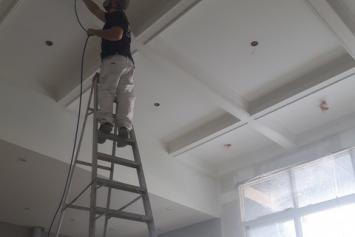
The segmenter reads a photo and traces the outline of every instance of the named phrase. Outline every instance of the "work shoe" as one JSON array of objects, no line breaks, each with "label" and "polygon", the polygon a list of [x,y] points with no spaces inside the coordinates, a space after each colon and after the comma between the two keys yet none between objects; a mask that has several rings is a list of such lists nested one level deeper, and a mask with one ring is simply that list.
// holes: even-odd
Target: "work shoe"
[{"label": "work shoe", "polygon": [[106,135],[110,134],[113,128],[113,125],[111,123],[107,122],[105,122],[100,125],[98,137],[98,142],[99,144],[103,144],[106,140],[105,134]]},{"label": "work shoe", "polygon": [[119,130],[119,138],[122,140],[117,143],[118,148],[119,147],[123,147],[127,145],[127,141],[129,138],[129,130],[125,127],[120,127]]}]

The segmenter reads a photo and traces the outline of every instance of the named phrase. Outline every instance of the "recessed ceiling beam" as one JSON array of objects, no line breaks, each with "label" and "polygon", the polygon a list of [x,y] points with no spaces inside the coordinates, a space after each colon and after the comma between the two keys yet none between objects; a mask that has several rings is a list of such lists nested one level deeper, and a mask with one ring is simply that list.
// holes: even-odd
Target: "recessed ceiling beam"
[{"label": "recessed ceiling beam", "polygon": [[1,0],[0,3],[0,25],[2,25],[4,23],[5,19],[12,11],[17,3],[20,1],[18,0]]},{"label": "recessed ceiling beam", "polygon": [[355,63],[352,57],[347,54],[341,56],[326,64],[321,66],[301,77],[296,79],[285,85],[272,91],[266,95],[256,99],[256,100],[250,102],[248,110],[252,115],[252,117],[256,119],[266,115],[293,102],[331,85],[345,79],[350,75],[354,73]]},{"label": "recessed ceiling beam", "polygon": [[219,136],[222,136],[224,133],[229,132],[234,128],[236,129],[241,126],[243,126],[243,123],[239,123],[241,122],[233,116],[228,113],[226,113],[221,116],[197,128],[190,131],[182,136],[179,137],[170,142],[166,145],[168,153],[174,156],[177,156],[195,148],[196,147],[201,145]]},{"label": "recessed ceiling beam", "polygon": [[[267,127],[259,122],[254,120],[246,109],[247,105],[240,97],[238,97],[234,91],[229,91],[229,88],[223,87],[217,81],[212,78],[196,65],[187,58],[183,57],[179,52],[169,45],[161,38],[157,37],[154,42],[160,47],[144,46],[143,54],[149,57],[158,57],[161,61],[168,62],[190,76],[186,81],[190,83],[194,83],[202,92],[219,106],[237,118],[243,123],[247,123],[250,127],[282,147],[287,148],[291,147],[295,145],[290,135],[279,132],[281,130]],[[230,126],[230,131],[234,130],[236,125]],[[173,152],[178,154],[182,151],[180,150]],[[174,144],[176,140],[170,142]]]},{"label": "recessed ceiling beam", "polygon": [[343,46],[351,56],[355,59],[355,38],[354,34],[344,21],[343,21],[338,12],[331,6],[327,0],[306,0],[317,14],[318,14],[323,21],[330,29],[335,35]]},{"label": "recessed ceiling beam", "polygon": [[[336,134],[349,130],[349,134],[353,134],[355,127],[355,113],[351,113],[328,123],[319,126],[303,133],[298,136],[297,145],[288,151],[281,149],[277,149],[271,150],[267,148],[245,156],[243,160],[238,159],[225,163],[218,167],[215,171],[219,176],[225,175],[231,172],[235,172],[237,167],[242,171],[245,167],[249,167],[258,164],[258,166],[265,164],[269,164],[271,159],[272,159],[275,164],[275,158],[278,159],[297,152],[299,150],[315,146],[320,140],[325,139],[327,146],[326,150],[321,149],[321,154],[317,154],[317,156],[321,157],[328,154],[354,146],[354,139],[342,139],[343,135],[339,137]],[[305,160],[298,160],[298,162],[304,162],[309,160],[303,156]],[[279,168],[283,167],[282,161]],[[340,139],[343,141],[339,143]]]},{"label": "recessed ceiling beam", "polygon": [[[176,21],[182,16],[195,6],[203,0],[181,0],[173,7],[169,10],[161,17],[155,22],[145,29],[142,33],[135,37],[132,44],[132,50],[133,54],[137,53],[140,46],[143,46],[148,43],[157,36],[161,32]],[[68,106],[79,97],[79,91],[80,85],[75,87],[75,88],[65,95],[59,98],[57,102],[62,105],[67,107]],[[91,83],[91,76],[84,80],[84,83],[89,84]],[[84,87],[84,92],[90,88],[88,86]]]},{"label": "recessed ceiling beam", "polygon": [[[323,67],[327,70],[319,75],[312,73],[302,78],[297,83],[293,82],[284,88],[283,87],[273,92],[269,95],[251,103],[251,108],[253,112],[252,117],[257,120],[262,117],[277,110],[297,101],[318,91],[333,85],[349,78],[355,75],[355,64],[351,57],[346,56],[338,60],[333,64]],[[279,134],[287,134],[287,131],[279,131],[280,128],[269,130],[269,128],[257,122],[253,127],[258,127],[258,131],[261,133],[265,133],[267,137],[274,136],[272,140],[277,140],[281,143],[285,142],[282,146],[293,146],[283,139],[283,137],[279,138]],[[191,146],[195,147],[199,144],[200,145],[206,143],[206,138],[201,137],[199,141],[195,141],[190,144],[186,143],[186,147],[179,147],[179,149],[170,149],[171,155],[176,155],[181,154]],[[223,134],[237,129],[241,122],[232,125],[223,129]],[[192,135],[189,133],[172,141],[171,144],[175,144],[177,141],[186,139],[188,142],[188,136]],[[220,136],[221,132],[217,132],[209,135],[207,141],[217,137]],[[277,97],[269,98],[269,96],[276,96]],[[306,80],[309,83],[302,83]],[[198,130],[196,133],[202,134]],[[274,133],[275,129],[279,132]],[[291,86],[293,90],[289,90]],[[249,123],[253,123],[252,119]],[[297,144],[302,141],[298,141]]]}]

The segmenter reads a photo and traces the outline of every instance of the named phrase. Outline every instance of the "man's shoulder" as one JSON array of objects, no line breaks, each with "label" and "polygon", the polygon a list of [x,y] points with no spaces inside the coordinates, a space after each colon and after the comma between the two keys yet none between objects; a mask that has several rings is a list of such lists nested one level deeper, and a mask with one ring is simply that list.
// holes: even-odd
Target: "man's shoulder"
[{"label": "man's shoulder", "polygon": [[117,10],[119,11],[115,11],[111,13],[107,13],[114,17],[122,17],[126,18],[126,13],[122,10]]},{"label": "man's shoulder", "polygon": [[128,19],[124,11],[114,11],[116,12],[106,13],[106,19],[109,19],[113,21],[120,21],[126,23],[128,23]]}]

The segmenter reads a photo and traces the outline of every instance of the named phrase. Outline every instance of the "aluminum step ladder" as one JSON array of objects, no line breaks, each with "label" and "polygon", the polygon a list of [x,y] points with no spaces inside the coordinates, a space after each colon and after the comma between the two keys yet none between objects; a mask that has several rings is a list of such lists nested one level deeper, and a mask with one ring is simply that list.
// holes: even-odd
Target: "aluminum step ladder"
[{"label": "aluminum step ladder", "polygon": [[[105,138],[112,141],[112,153],[109,155],[98,152],[98,136],[100,131],[98,130],[99,124],[97,117],[98,107],[98,88],[99,74],[95,74],[92,85],[80,136],[74,159],[73,167],[69,173],[69,183],[64,191],[64,200],[60,207],[59,223],[56,230],[56,237],[58,237],[63,223],[65,212],[68,208],[85,211],[89,211],[89,237],[101,236],[106,237],[107,233],[108,222],[110,218],[118,218],[138,222],[142,222],[147,224],[149,237],[157,237],[152,211],[143,170],[138,146],[134,130],[133,128],[130,132],[130,138],[127,140],[122,140],[118,135],[118,127],[115,121],[113,134],[105,135]],[[70,192],[74,172],[77,165],[82,165],[91,167],[91,182],[72,200],[68,203],[68,195]],[[83,138],[85,128],[89,115],[93,115],[93,140],[92,163],[81,161],[78,158]],[[113,180],[114,174],[114,169],[115,165],[119,165],[135,169],[137,171],[139,186],[124,183]],[[132,193],[138,194],[138,196],[118,210],[110,209],[111,203],[111,194],[112,190],[120,190]],[[132,148],[134,160],[127,159],[116,156],[117,144],[124,143]],[[105,208],[97,206],[97,190],[101,187],[108,187],[108,193]],[[123,211],[134,203],[142,199],[145,214],[138,214]],[[90,202],[90,207],[75,205],[75,202],[91,187]],[[101,216],[105,218],[103,235],[96,235],[96,222]],[[109,171],[109,178],[98,177],[98,171],[99,169]],[[98,161],[108,162],[111,166],[99,165]],[[116,107],[114,116],[117,114],[118,106],[116,101]]]}]

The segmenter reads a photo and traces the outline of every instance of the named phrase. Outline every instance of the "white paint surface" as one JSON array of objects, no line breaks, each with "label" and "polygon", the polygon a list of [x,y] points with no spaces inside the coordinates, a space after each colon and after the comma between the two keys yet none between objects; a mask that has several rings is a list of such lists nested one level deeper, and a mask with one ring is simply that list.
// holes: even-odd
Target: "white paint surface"
[{"label": "white paint surface", "polygon": [[[162,38],[183,55],[191,60],[209,75],[211,79],[216,80],[226,88],[234,90],[235,94],[247,100],[252,100],[270,92],[274,89],[286,83],[310,69],[325,60],[333,57],[344,51],[339,45],[336,39],[312,12],[304,1],[296,0],[276,0],[261,2],[257,0],[241,1],[222,0],[220,1],[206,0],[161,34]],[[260,45],[254,49],[249,45],[252,40],[260,41]]]},{"label": "white paint surface", "polygon": [[[13,87],[3,85],[0,88],[0,96],[1,94],[0,106],[4,115],[0,119],[0,138],[26,148],[42,154],[68,163],[74,134],[74,130],[75,116],[61,107],[49,98],[39,94]],[[140,132],[140,128],[137,128],[138,139],[142,155],[143,163],[150,192],[193,208],[214,215],[218,215],[217,196],[217,191],[216,182],[212,179],[196,172],[180,162],[169,158],[161,145],[148,137]],[[91,144],[89,132],[82,147],[82,152],[80,156],[82,160],[90,161],[91,153]],[[91,131],[90,125],[86,131]],[[131,176],[125,177],[129,181]]]},{"label": "white paint surface", "polygon": [[294,165],[296,165],[318,159],[341,150],[355,146],[355,129],[353,125],[352,129],[347,130],[309,144],[299,147],[293,151],[284,153],[284,154],[276,156],[266,161],[260,162],[248,167],[230,172],[221,178],[221,189],[223,196],[229,196],[229,193],[235,193],[234,200],[226,199],[224,203],[222,203],[222,215],[221,213],[223,237],[244,237],[243,232],[243,227],[241,223],[239,197],[237,193],[236,194],[237,185],[250,179],[263,174]]},{"label": "white paint surface", "polygon": [[[276,93],[291,95],[293,90],[287,87],[305,75],[313,75],[320,84],[333,78],[317,79],[324,74],[322,69],[330,64],[341,64],[346,57],[346,66],[353,65],[347,54],[355,45],[345,44],[340,33],[345,32],[349,43],[353,40],[354,25],[351,18],[354,14],[354,4],[349,0],[338,1],[344,5],[333,4],[335,9],[338,29],[330,28],[304,0],[241,1],[227,0],[216,1],[204,0],[195,5],[192,1],[184,0],[180,6],[195,6],[189,11],[176,14],[180,17],[175,23],[167,20],[175,17],[162,15],[177,4],[176,0],[154,0],[147,2],[135,1],[129,13],[134,33],[140,33],[154,21],[163,16],[157,25],[169,26],[146,46],[141,42],[134,42],[141,47],[135,57],[137,65],[136,81],[138,98],[136,112],[135,125],[150,193],[176,207],[176,220],[169,213],[159,210],[162,225],[167,229],[174,229],[211,216],[219,216],[221,208],[218,203],[219,187],[216,176],[233,173],[233,177],[223,176],[222,188],[224,193],[221,199],[230,203],[222,208],[223,229],[225,237],[238,236],[237,214],[230,185],[240,178],[281,166],[304,156],[313,157],[353,143],[353,130],[330,139],[320,145],[303,152],[303,146],[353,127],[354,120],[353,100],[353,79],[347,80],[303,98],[274,112],[275,103],[268,103],[267,114],[261,121],[266,131],[274,130],[286,135],[284,140],[292,140],[295,134],[295,148],[281,148],[264,136],[244,127],[228,132],[209,137],[210,141],[201,143],[179,160],[168,155],[166,144],[194,131],[202,125],[226,113],[227,108],[238,111],[238,116],[248,114],[248,102],[261,100]],[[0,24],[0,110],[0,139],[17,145],[62,162],[68,162],[75,125],[75,109],[68,110],[53,100],[65,97],[78,83],[80,56],[84,35],[75,21],[71,1],[52,1],[36,0],[29,2],[20,0]],[[98,40],[90,42],[85,66],[85,76],[89,75],[98,68]],[[91,155],[91,130],[89,127],[80,158],[89,162]],[[295,153],[298,148],[300,153],[289,160],[279,160],[255,171],[253,165],[263,162],[268,162],[275,157]],[[101,23],[91,18],[80,2],[79,13],[88,27],[101,27]],[[123,170],[114,178],[133,183],[137,180],[131,171]],[[319,99],[328,99],[331,109],[327,114],[316,112]],[[301,80],[302,91],[298,91],[296,97],[306,90],[313,90],[318,86]],[[260,46],[253,50],[249,45],[252,40],[260,40]],[[48,49],[43,42],[48,39],[54,41],[54,47]],[[226,151],[220,147],[227,143],[233,143],[232,150]],[[339,76],[342,72],[335,70],[326,75]],[[10,174],[20,177],[22,169],[18,169]],[[158,49],[164,52],[157,58],[153,51]],[[44,212],[35,216],[43,219],[48,213]],[[152,106],[156,101],[162,105],[159,109]],[[237,174],[239,178],[233,178],[236,169],[243,169]],[[67,223],[70,229],[75,229],[74,223]],[[211,87],[207,90],[200,85],[204,83]],[[294,98],[287,95],[283,100],[288,101]],[[13,204],[13,197],[4,202]],[[228,104],[223,98],[228,98],[232,103]],[[190,83],[196,79],[203,83]],[[24,197],[22,189],[18,195]],[[129,155],[126,150],[121,155]],[[174,8],[174,14],[180,9]]]}]

